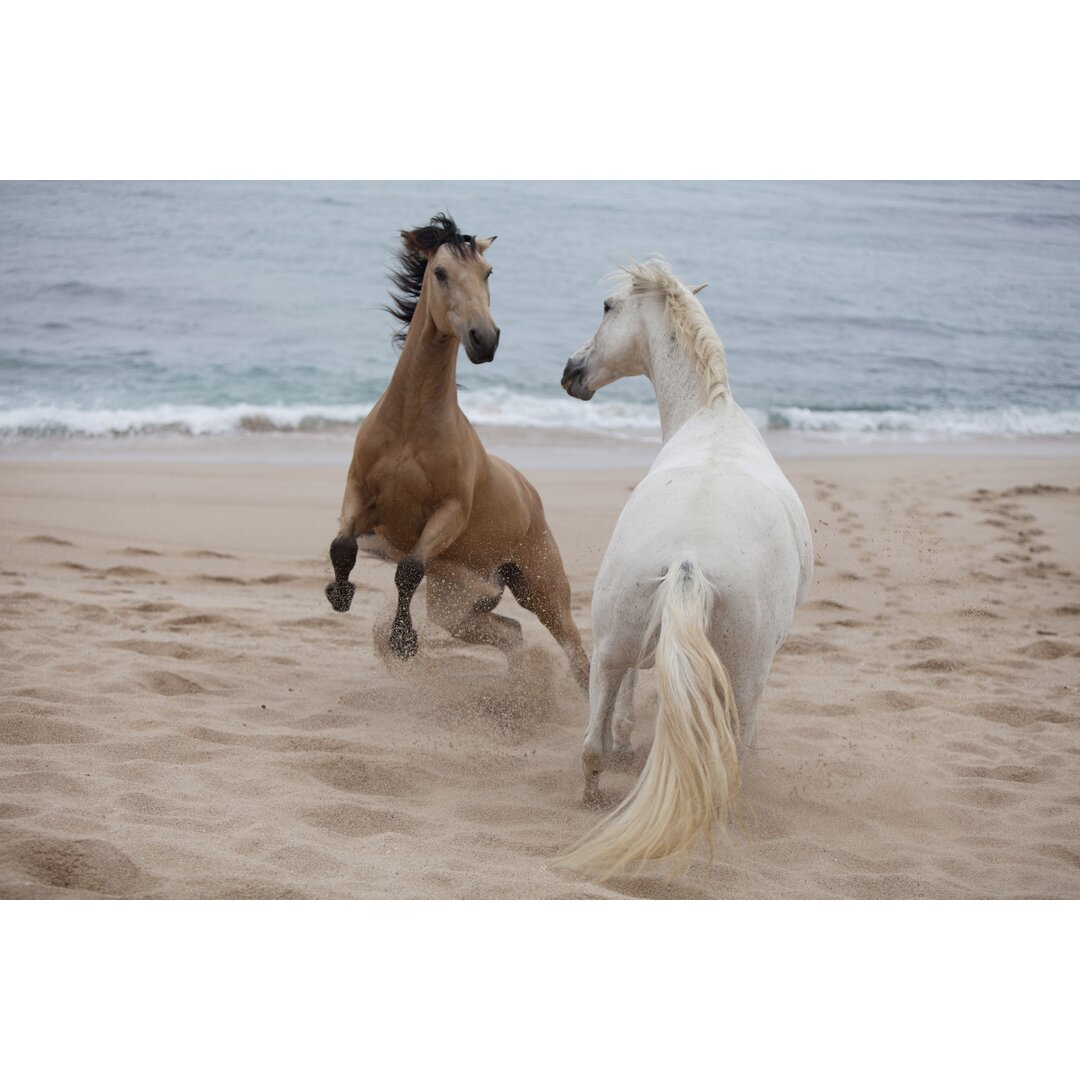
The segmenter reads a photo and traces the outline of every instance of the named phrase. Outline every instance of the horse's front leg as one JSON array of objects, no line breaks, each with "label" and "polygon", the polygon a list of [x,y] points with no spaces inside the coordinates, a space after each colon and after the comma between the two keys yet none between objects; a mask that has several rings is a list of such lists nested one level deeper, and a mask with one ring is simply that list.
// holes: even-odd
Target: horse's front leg
[{"label": "horse's front leg", "polygon": [[443,553],[461,534],[467,521],[467,515],[461,503],[456,500],[450,500],[440,505],[426,523],[420,538],[413,551],[399,562],[395,576],[395,584],[398,590],[398,604],[388,643],[393,653],[403,661],[414,657],[418,650],[418,637],[411,620],[411,601],[424,576],[427,562]]},{"label": "horse's front leg", "polygon": [[349,610],[356,588],[348,579],[355,564],[358,550],[357,537],[370,531],[374,526],[376,517],[374,504],[364,498],[350,475],[344,495],[338,535],[330,545],[330,558],[335,577],[333,582],[327,584],[325,593],[334,611],[345,612]]}]

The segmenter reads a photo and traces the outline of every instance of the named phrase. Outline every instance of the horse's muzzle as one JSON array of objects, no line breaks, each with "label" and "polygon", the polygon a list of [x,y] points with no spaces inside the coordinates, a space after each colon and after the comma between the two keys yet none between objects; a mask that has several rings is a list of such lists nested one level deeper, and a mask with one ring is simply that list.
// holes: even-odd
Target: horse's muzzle
[{"label": "horse's muzzle", "polygon": [[571,358],[567,363],[562,377],[561,384],[563,388],[570,396],[587,401],[593,397],[594,391],[587,389],[585,385],[586,378],[585,365],[582,360]]},{"label": "horse's muzzle", "polygon": [[478,364],[491,362],[494,358],[499,342],[501,332],[498,327],[493,327],[489,330],[475,327],[469,330],[464,343],[466,353],[471,362]]}]

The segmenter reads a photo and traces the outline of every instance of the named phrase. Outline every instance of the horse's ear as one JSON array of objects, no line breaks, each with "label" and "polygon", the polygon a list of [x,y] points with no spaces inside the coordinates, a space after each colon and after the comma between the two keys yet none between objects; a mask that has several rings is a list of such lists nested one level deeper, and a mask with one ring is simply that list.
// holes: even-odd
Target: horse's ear
[{"label": "horse's ear", "polygon": [[477,240],[477,249],[480,254],[483,254],[497,238],[495,235],[488,238]]},{"label": "horse's ear", "polygon": [[699,293],[705,288],[707,287],[707,283],[705,283],[690,287],[690,292],[695,295]]}]

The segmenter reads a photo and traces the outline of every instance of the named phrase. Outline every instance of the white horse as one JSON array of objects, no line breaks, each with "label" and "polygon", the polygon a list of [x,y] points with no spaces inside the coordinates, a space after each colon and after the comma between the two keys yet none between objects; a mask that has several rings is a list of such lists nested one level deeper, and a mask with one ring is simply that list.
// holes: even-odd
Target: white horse
[{"label": "white horse", "polygon": [[622,377],[643,374],[652,381],[659,407],[663,445],[649,472],[629,498],[617,522],[595,584],[592,609],[594,640],[590,681],[590,716],[582,753],[586,801],[595,801],[605,754],[629,754],[636,669],[656,666],[659,700],[655,737],[644,768],[628,797],[559,861],[605,877],[647,860],[679,855],[685,864],[695,840],[705,835],[711,851],[713,825],[723,828],[739,787],[741,753],[752,743],[758,704],[775,654],[812,579],[812,540],[805,510],[755,426],[731,397],[723,345],[696,296],[659,260],[626,267],[627,283],[604,303],[604,315],[592,339],[568,361],[561,383],[570,395],[587,401],[602,387]]}]

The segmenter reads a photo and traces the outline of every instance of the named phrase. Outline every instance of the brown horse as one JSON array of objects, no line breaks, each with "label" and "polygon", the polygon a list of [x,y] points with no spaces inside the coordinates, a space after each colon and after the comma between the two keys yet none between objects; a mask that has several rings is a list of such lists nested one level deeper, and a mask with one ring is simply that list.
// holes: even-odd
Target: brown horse
[{"label": "brown horse", "polygon": [[570,610],[570,588],[556,543],[547,525],[540,497],[530,483],[508,463],[487,454],[475,430],[458,405],[455,377],[459,343],[475,365],[493,361],[500,334],[490,315],[488,279],[493,271],[483,255],[496,237],[480,240],[460,233],[452,218],[437,214],[428,225],[401,233],[403,244],[393,281],[401,291],[390,310],[403,324],[404,345],[388,387],[360,426],[346,483],[338,535],[329,548],[335,579],[325,591],[335,611],[348,611],[355,589],[348,579],[357,557],[358,540],[396,562],[397,609],[388,641],[392,654],[405,661],[416,654],[419,642],[409,613],[412,597],[425,575],[428,582],[428,611],[433,620],[464,642],[495,645],[510,655],[522,645],[521,623],[493,612],[507,585],[521,606],[535,614],[567,653],[575,679],[587,690],[589,664]]}]

